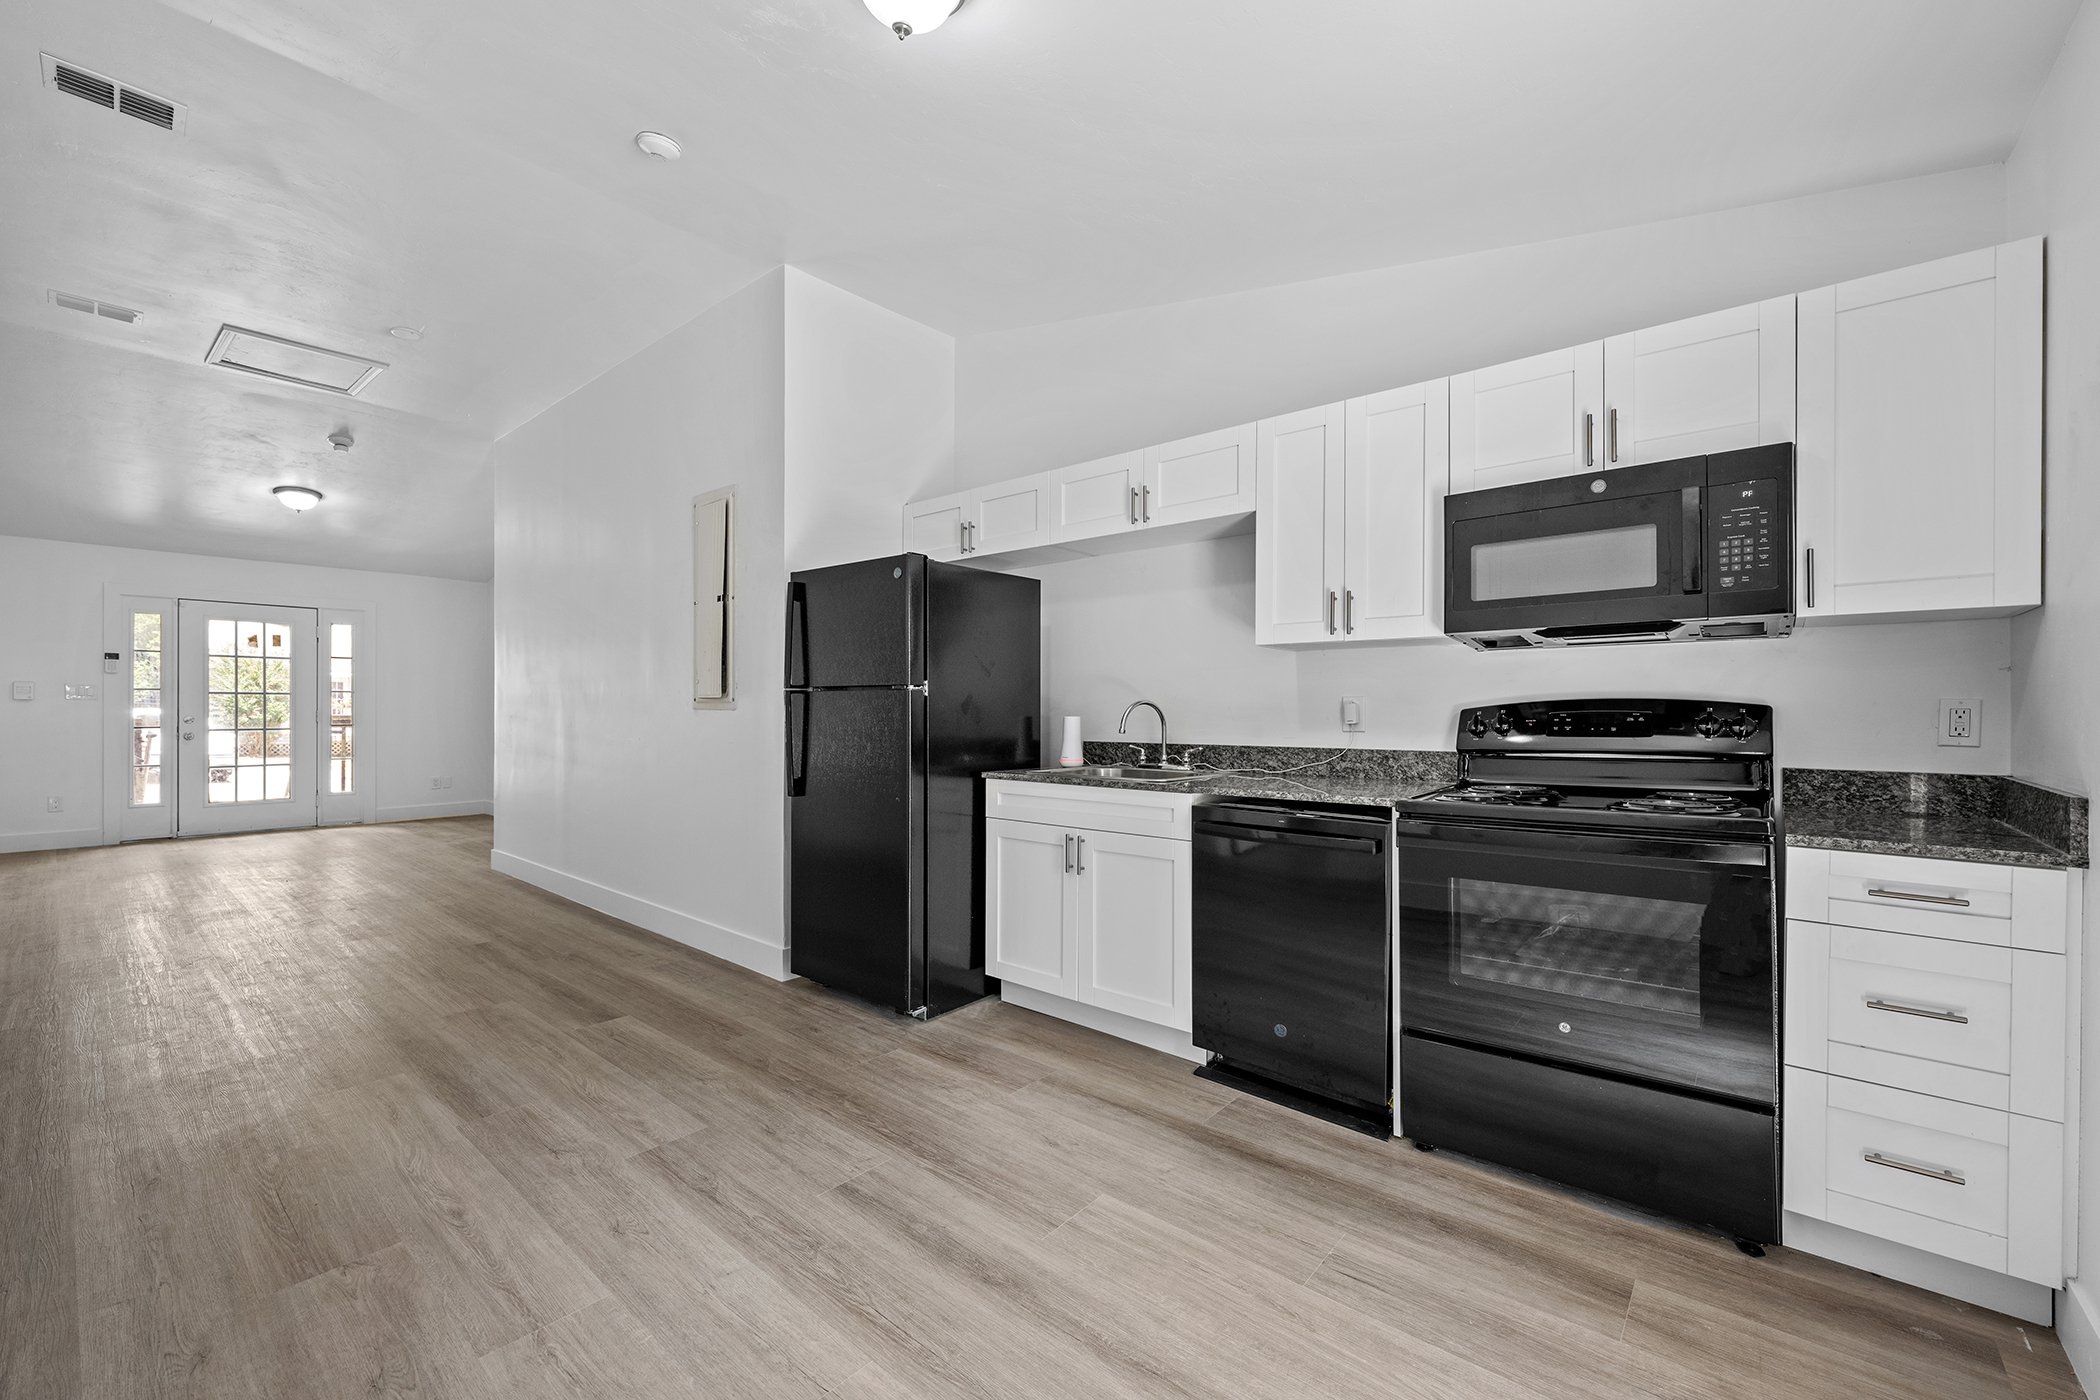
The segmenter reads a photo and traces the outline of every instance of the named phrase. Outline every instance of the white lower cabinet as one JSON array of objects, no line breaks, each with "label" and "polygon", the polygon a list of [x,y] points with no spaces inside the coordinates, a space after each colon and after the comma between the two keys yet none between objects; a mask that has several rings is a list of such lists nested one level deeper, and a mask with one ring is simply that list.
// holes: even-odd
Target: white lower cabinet
[{"label": "white lower cabinet", "polygon": [[1789,850],[1784,1059],[1784,1205],[1787,1212],[2053,1289],[2075,1270],[2066,1205],[2065,1119],[2075,1096],[2076,1010],[2067,946],[2074,946],[2082,873],[1820,850]]},{"label": "white lower cabinet", "polygon": [[[1099,827],[995,817],[986,819],[987,973],[1008,982],[1178,1031],[1191,1030],[1191,848],[1185,796],[1019,783],[989,784],[988,810],[1010,809],[1055,818],[1067,794],[1071,815],[1098,814]],[[1157,827],[1177,834],[1136,834]]]}]

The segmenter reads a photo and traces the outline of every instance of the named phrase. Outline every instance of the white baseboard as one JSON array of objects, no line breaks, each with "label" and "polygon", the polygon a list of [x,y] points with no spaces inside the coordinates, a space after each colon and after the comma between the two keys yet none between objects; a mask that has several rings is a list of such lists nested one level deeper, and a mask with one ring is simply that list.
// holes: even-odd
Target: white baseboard
[{"label": "white baseboard", "polygon": [[2073,1279],[2056,1294],[2056,1328],[2059,1339],[2081,1384],[2089,1394],[2100,1393],[2100,1313],[2081,1281]]},{"label": "white baseboard", "polygon": [[790,980],[787,949],[498,849],[490,856],[492,869],[581,905],[777,980]]},{"label": "white baseboard", "polygon": [[81,829],[10,833],[0,833],[0,853],[11,853],[69,849],[102,845],[102,833],[99,827],[94,829]]},{"label": "white baseboard", "polygon": [[417,804],[378,808],[374,818],[379,822],[392,822],[475,815],[491,815],[493,811],[492,801],[475,801]]},{"label": "white baseboard", "polygon": [[1783,1242],[1786,1246],[2043,1326],[2054,1326],[2056,1293],[2047,1287],[1788,1211],[1783,1218]]},{"label": "white baseboard", "polygon": [[1073,1001],[1011,982],[1002,982],[1001,1001],[1057,1018],[1199,1064],[1206,1062],[1207,1055],[1194,1046],[1189,1032],[1174,1030],[1116,1012]]}]

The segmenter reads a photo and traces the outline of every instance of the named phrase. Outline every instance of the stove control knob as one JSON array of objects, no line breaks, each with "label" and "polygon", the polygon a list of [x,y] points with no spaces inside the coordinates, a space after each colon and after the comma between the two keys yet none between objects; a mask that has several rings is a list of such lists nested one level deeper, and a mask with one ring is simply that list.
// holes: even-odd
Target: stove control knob
[{"label": "stove control knob", "polygon": [[1724,723],[1713,711],[1709,710],[1699,716],[1694,722],[1694,730],[1701,738],[1712,739],[1720,735],[1724,729]]},{"label": "stove control knob", "polygon": [[1489,728],[1488,721],[1483,714],[1475,713],[1469,721],[1467,727],[1469,732],[1476,738],[1484,737],[1487,733]]},{"label": "stove control knob", "polygon": [[1493,725],[1494,731],[1501,736],[1509,735],[1514,726],[1514,720],[1508,711],[1503,710],[1498,712]]},{"label": "stove control knob", "polygon": [[1759,730],[1758,722],[1754,716],[1744,713],[1737,716],[1728,724],[1728,731],[1739,740],[1747,740]]}]

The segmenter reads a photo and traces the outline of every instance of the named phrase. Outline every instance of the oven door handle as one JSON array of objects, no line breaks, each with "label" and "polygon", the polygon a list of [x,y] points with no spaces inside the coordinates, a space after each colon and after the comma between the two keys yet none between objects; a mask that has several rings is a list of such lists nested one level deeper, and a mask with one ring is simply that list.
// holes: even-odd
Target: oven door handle
[{"label": "oven door handle", "polygon": [[1703,515],[1703,490],[1696,487],[1685,487],[1681,494],[1683,510],[1682,537],[1682,592],[1688,595],[1700,593],[1701,588],[1701,566],[1704,544]]},{"label": "oven door handle", "polygon": [[1403,819],[1395,822],[1396,845],[1404,852],[1408,846],[1440,852],[1462,851],[1505,859],[1536,855],[1547,858],[1613,857],[1681,868],[1724,866],[1757,869],[1769,869],[1774,859],[1766,843],[1659,838],[1624,834],[1449,824]]}]

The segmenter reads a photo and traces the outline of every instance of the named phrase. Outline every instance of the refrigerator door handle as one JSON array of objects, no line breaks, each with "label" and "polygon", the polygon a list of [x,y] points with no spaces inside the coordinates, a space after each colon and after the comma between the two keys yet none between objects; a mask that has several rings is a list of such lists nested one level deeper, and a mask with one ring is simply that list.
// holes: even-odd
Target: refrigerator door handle
[{"label": "refrigerator door handle", "polygon": [[785,671],[787,686],[807,685],[808,666],[807,613],[807,585],[792,581],[789,586],[789,607],[786,643],[787,651]]},{"label": "refrigerator door handle", "polygon": [[809,735],[810,694],[803,692],[788,692],[789,797],[806,796],[807,786],[807,758]]}]

